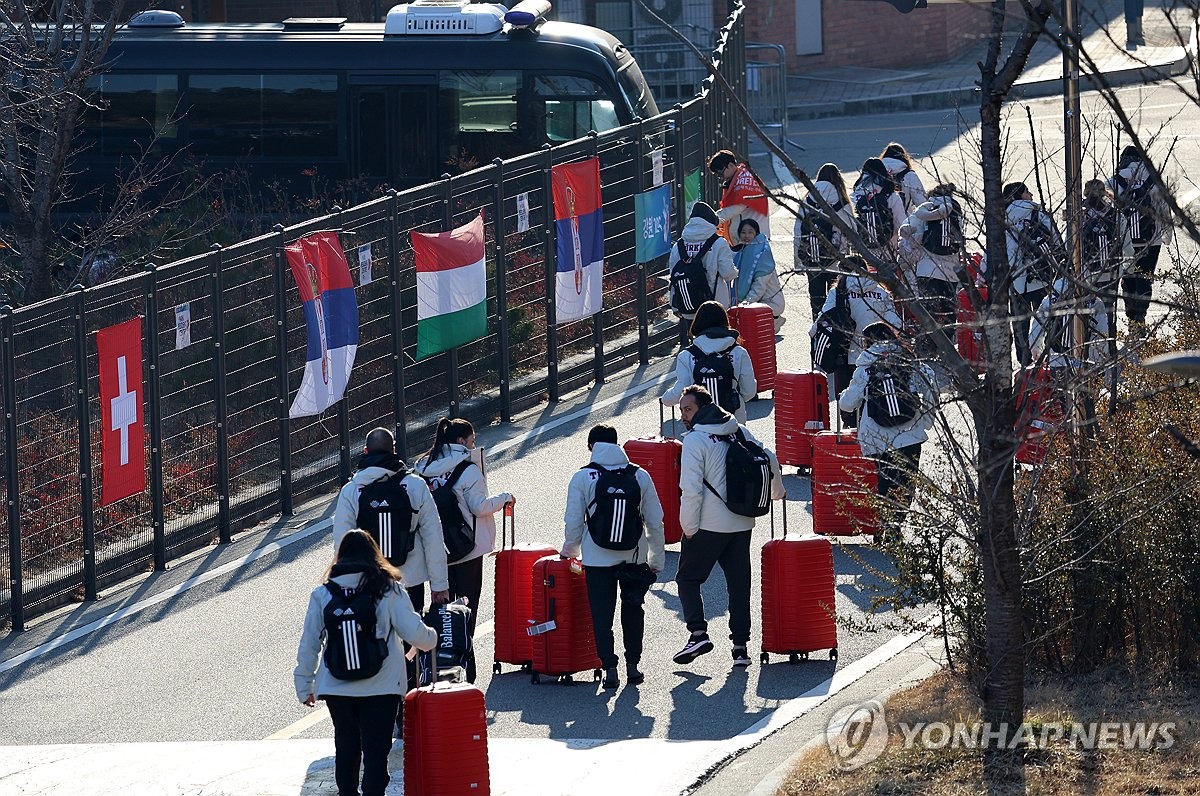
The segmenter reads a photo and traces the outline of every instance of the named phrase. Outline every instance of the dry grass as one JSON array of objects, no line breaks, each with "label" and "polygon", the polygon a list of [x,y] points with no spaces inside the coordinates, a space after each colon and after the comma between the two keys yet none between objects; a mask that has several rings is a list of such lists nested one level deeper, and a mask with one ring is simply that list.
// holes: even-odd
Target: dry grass
[{"label": "dry grass", "polygon": [[[1200,794],[1200,678],[1174,675],[1173,679],[1122,667],[1109,667],[1094,674],[1030,684],[1026,696],[1026,721],[1036,730],[1046,722],[1121,721],[1176,722],[1174,746],[1166,751],[1111,749],[1084,752],[1061,741],[1027,754],[1025,794],[1094,794],[1098,796],[1126,796],[1130,794]],[[940,796],[971,796],[984,792],[981,757],[977,751],[960,748],[925,749],[918,740],[913,749],[904,749],[899,723],[974,721],[980,716],[980,701],[966,683],[944,671],[912,689],[892,696],[885,705],[890,734],[887,747],[880,759],[852,772],[837,771],[824,744],[804,757],[778,794],[913,794],[936,793]]]}]

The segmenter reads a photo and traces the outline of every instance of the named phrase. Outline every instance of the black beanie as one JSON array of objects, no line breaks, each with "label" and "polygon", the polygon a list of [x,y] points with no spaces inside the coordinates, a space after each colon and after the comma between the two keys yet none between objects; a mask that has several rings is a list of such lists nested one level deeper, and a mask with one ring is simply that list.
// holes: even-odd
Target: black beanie
[{"label": "black beanie", "polygon": [[715,226],[719,223],[719,219],[716,213],[710,205],[703,201],[698,201],[693,205],[689,218],[700,218],[709,222]]}]

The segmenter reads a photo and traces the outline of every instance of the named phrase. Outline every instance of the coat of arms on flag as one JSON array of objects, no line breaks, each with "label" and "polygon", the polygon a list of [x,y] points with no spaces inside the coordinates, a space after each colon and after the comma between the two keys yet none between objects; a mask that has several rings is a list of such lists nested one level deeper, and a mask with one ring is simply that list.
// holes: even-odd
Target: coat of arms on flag
[{"label": "coat of arms on flag", "polygon": [[471,222],[447,232],[429,234],[411,232],[412,245],[416,258],[418,323],[416,360],[442,352],[485,336],[487,329],[486,299],[487,291],[483,218],[482,213]]},{"label": "coat of arms on flag", "polygon": [[560,324],[574,321],[598,313],[602,306],[604,242],[599,158],[592,158],[582,162],[552,166],[553,203],[556,222],[556,321]]},{"label": "coat of arms on flag", "polygon": [[353,366],[359,337],[359,317],[353,285],[345,255],[335,231],[313,233],[286,246],[285,253],[298,287],[305,315],[307,339],[305,368],[300,388],[289,410],[289,417],[294,418],[319,414],[343,398]]},{"label": "coat of arms on flag", "polygon": [[141,318],[133,318],[125,322],[101,329],[97,333],[97,344],[101,417],[101,506],[107,506],[123,498],[142,492],[146,487],[145,466]]}]

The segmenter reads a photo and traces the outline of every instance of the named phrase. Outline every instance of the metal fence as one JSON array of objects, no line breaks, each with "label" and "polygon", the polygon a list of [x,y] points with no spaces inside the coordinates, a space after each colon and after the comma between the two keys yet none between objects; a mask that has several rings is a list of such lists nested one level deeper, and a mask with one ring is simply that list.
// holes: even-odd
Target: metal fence
[{"label": "metal fence", "polygon": [[[631,363],[647,363],[651,351],[674,340],[674,324],[667,318],[665,257],[650,263],[635,262],[634,194],[652,186],[654,151],[662,152],[663,179],[672,186],[677,231],[685,221],[684,176],[700,168],[711,199],[717,187],[703,168],[708,154],[722,145],[745,151],[746,133],[728,93],[708,79],[700,96],[653,119],[422,186],[260,237],[14,311],[0,308],[6,528],[0,543],[0,619],[21,630],[27,618],[73,600],[95,598],[100,588],[231,535],[273,515],[290,515],[297,500],[334,489],[350,475],[352,446],[373,426],[395,427],[401,456],[413,456],[430,443],[437,416],[447,413],[486,423],[590,382]],[[302,307],[284,255],[284,245],[316,230],[337,229],[347,252],[371,244],[373,280],[356,286],[361,341],[347,394],[327,416],[288,420],[288,408],[304,367],[305,331]],[[439,231],[465,222],[482,212],[486,221],[489,335],[454,351],[416,362],[416,278],[409,231]],[[134,315],[143,316],[149,490],[101,508],[99,504],[100,422],[95,332]],[[592,318],[560,326],[554,322],[554,247],[550,168],[594,156],[601,162],[606,267],[603,310]],[[713,55],[723,76],[745,96],[741,5],[730,16]],[[187,302],[192,322],[190,346],[175,348],[175,307]],[[517,195],[528,196],[530,230],[517,231]]]}]

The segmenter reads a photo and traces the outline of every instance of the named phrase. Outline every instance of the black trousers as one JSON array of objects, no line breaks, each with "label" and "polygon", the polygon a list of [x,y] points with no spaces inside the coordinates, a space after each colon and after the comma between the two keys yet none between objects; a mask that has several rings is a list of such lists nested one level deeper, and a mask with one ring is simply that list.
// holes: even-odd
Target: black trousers
[{"label": "black trousers", "polygon": [[[613,625],[616,608],[619,581],[616,566],[605,567],[585,566],[587,589],[598,656],[604,668],[611,668],[617,665],[618,659],[615,653]],[[642,658],[645,619],[643,603],[647,589],[636,588],[631,590],[626,583],[620,583],[621,624],[626,664],[637,664]]]},{"label": "black trousers", "polygon": [[837,278],[837,274],[823,271],[810,271],[806,271],[808,287],[813,322],[818,317],[829,292]]},{"label": "black trousers", "polygon": [[678,341],[681,350],[689,345],[691,341],[691,326],[694,318],[680,317],[678,321]]},{"label": "black trousers", "polygon": [[[834,369],[833,373],[828,375],[832,377],[832,384],[830,385],[835,402],[842,392],[847,389],[852,379],[854,368],[847,362],[843,362]],[[851,429],[857,427],[857,411],[844,412],[837,408],[841,416],[841,422],[842,428]]]},{"label": "black trousers", "polygon": [[384,796],[390,777],[388,771],[388,756],[392,747],[392,729],[401,699],[398,694],[361,697],[326,696],[325,700],[334,726],[335,760],[335,779],[340,796],[358,796],[360,763],[362,767],[362,796]]},{"label": "black trousers", "polygon": [[471,612],[468,624],[470,635],[474,636],[483,584],[483,555],[467,561],[450,565],[448,569],[449,588],[451,601],[465,597]]},{"label": "black trousers", "polygon": [[918,471],[922,443],[917,443],[912,445],[890,450],[874,457],[877,475],[877,494],[889,504],[884,509],[890,512],[892,520],[888,525],[891,530],[898,531],[902,528],[912,500],[914,479]]},{"label": "black trousers", "polygon": [[[954,345],[956,310],[956,284],[942,280],[928,277],[917,277],[917,291],[921,304],[940,326],[942,334]],[[933,348],[927,345],[923,347]]]},{"label": "black trousers", "polygon": [[730,637],[735,646],[745,646],[750,639],[750,553],[751,531],[720,533],[700,529],[692,537],[683,539],[676,580],[687,629],[693,632],[707,632],[701,588],[708,578],[715,564],[719,564],[725,577],[728,592]]},{"label": "black trousers", "polygon": [[1152,294],[1153,280],[1162,245],[1153,245],[1142,248],[1136,257],[1130,271],[1122,278],[1122,285],[1125,301],[1125,309],[1127,317],[1132,322],[1145,323]]},{"label": "black trousers", "polygon": [[1010,312],[1012,316],[1012,324],[1018,362],[1023,366],[1029,366],[1033,360],[1029,344],[1029,337],[1031,321],[1033,313],[1040,305],[1047,292],[1045,288],[1021,293],[1014,292],[1010,294]]}]

